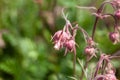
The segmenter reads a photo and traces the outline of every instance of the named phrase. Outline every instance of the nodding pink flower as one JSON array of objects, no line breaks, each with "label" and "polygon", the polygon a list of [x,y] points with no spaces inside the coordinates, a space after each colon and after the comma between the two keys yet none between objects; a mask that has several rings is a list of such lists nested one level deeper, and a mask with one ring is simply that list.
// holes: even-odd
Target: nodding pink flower
[{"label": "nodding pink flower", "polygon": [[69,40],[65,42],[64,46],[70,51],[72,52],[75,48],[76,43],[75,42],[73,39],[69,39]]},{"label": "nodding pink flower", "polygon": [[114,14],[119,20],[120,18],[120,9],[118,9]]},{"label": "nodding pink flower", "polygon": [[68,35],[65,31],[61,30],[57,31],[54,35],[52,39],[55,45],[54,46],[55,49],[58,50],[62,48],[64,43],[66,42],[66,39],[67,41],[70,37],[70,35]]},{"label": "nodding pink flower", "polygon": [[116,76],[114,75],[116,74],[105,74],[103,75],[97,75],[94,80],[117,80]]},{"label": "nodding pink flower", "polygon": [[111,32],[109,35],[110,40],[115,44],[119,42],[120,42],[120,34],[117,32]]},{"label": "nodding pink flower", "polygon": [[86,47],[84,51],[86,55],[92,56],[90,55],[95,55],[95,51],[96,53],[95,48],[91,47]]},{"label": "nodding pink flower", "polygon": [[105,74],[105,79],[103,80],[117,80],[116,76],[114,75],[116,74]]}]

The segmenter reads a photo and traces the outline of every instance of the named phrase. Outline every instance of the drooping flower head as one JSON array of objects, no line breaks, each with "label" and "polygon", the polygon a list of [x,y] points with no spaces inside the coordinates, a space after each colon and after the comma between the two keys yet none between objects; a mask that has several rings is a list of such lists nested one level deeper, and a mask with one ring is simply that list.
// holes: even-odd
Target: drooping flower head
[{"label": "drooping flower head", "polygon": [[117,80],[115,74],[105,74],[105,79],[103,80]]},{"label": "drooping flower head", "polygon": [[57,50],[61,49],[63,46],[65,41],[69,39],[69,35],[64,31],[62,30],[60,30],[56,32],[52,38],[54,44],[55,44],[54,48]]},{"label": "drooping flower head", "polygon": [[[115,70],[113,66],[110,61],[110,60],[112,57],[112,56],[104,54],[101,54],[99,61],[98,61],[94,75],[94,79],[97,80],[117,80],[116,76],[115,75]],[[102,73],[99,73],[100,72]]]},{"label": "drooping flower head", "polygon": [[120,9],[116,10],[114,14],[116,18],[120,19]]},{"label": "drooping flower head", "polygon": [[63,16],[66,22],[66,23],[62,30],[57,31],[53,36],[52,39],[54,44],[54,48],[57,50],[60,50],[61,48],[65,48],[66,50],[64,55],[66,55],[66,54],[68,51],[73,52],[74,50],[74,54],[76,50],[76,46],[75,48],[76,44],[75,40],[76,32],[77,28],[75,28],[79,26],[77,25],[74,27],[73,28],[69,20],[65,17],[64,13],[63,12]]},{"label": "drooping flower head", "polygon": [[115,44],[119,42],[120,42],[120,34],[117,32],[111,32],[109,35],[110,40]]},{"label": "drooping flower head", "polygon": [[72,52],[75,47],[75,43],[76,44],[74,40],[72,39],[66,41],[64,46],[70,51]]},{"label": "drooping flower head", "polygon": [[85,51],[85,54],[90,56],[95,55],[96,51],[95,48],[91,47],[87,46],[89,47],[86,47],[84,53]]}]

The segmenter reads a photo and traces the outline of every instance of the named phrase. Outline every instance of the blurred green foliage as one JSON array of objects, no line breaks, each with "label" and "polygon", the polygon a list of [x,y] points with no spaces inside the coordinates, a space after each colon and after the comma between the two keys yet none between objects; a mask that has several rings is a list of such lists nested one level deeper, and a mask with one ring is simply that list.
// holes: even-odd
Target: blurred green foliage
[{"label": "blurred green foliage", "polygon": [[[90,12],[78,9],[74,6],[79,5],[84,6],[91,5],[95,5],[96,7],[95,3],[92,3],[93,0],[44,0],[0,0],[0,35],[2,35],[2,37],[0,37],[0,80],[69,80],[71,79],[67,77],[72,75],[73,70],[72,65],[72,54],[70,54],[65,57],[63,56],[64,52],[64,50],[56,51],[53,49],[53,45],[51,41],[50,42],[51,36],[56,30],[60,29],[64,26],[65,22],[61,15],[61,8],[65,7],[66,11],[64,12],[69,13],[68,18],[73,24],[77,22],[80,26],[81,26],[90,34],[91,34],[94,21],[94,19]],[[99,23],[95,36],[95,40],[99,43],[99,47],[107,54],[111,54],[115,52],[120,49],[120,45],[112,45],[112,44],[109,40],[106,34],[108,34],[108,30],[105,27],[105,25],[100,22]],[[79,31],[76,38],[76,42],[80,45],[77,49],[77,55],[80,59],[84,59],[85,58],[84,51],[85,43],[83,37],[83,36]],[[78,63],[77,66],[77,74],[80,75],[81,73],[81,69]],[[104,27],[100,27],[100,26],[104,26]]]}]

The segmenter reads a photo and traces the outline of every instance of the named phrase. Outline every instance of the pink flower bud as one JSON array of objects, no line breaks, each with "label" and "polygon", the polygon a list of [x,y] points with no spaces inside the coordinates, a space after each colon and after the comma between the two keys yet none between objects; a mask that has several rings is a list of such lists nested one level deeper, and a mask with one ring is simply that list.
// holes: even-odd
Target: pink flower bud
[{"label": "pink flower bud", "polygon": [[54,35],[52,39],[55,45],[54,46],[55,49],[58,50],[62,48],[64,43],[70,38],[70,34],[69,36],[65,31],[61,30],[60,30],[58,31],[54,34]]},{"label": "pink flower bud", "polygon": [[71,40],[66,41],[64,45],[68,50],[73,51],[74,47],[75,49],[75,44],[76,44],[74,40],[73,39],[69,39]]},{"label": "pink flower bud", "polygon": [[120,19],[120,9],[119,9],[115,12],[115,16]]},{"label": "pink flower bud", "polygon": [[119,42],[120,42],[120,36],[118,32],[111,32],[109,35],[110,40],[115,44]]},{"label": "pink flower bud", "polygon": [[87,38],[87,44],[90,46],[94,46],[95,44],[95,42],[91,39],[93,38],[89,38],[88,40]]},{"label": "pink flower bud", "polygon": [[95,53],[95,49],[92,47],[86,47],[84,52],[86,53],[84,54],[90,55],[94,55]]}]

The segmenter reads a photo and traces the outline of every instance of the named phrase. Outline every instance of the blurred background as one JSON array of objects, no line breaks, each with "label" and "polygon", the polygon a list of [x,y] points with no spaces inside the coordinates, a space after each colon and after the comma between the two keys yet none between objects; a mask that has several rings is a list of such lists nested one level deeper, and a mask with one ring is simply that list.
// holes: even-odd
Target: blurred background
[{"label": "blurred background", "polygon": [[[62,8],[66,7],[65,14],[68,13],[68,18],[74,26],[77,23],[81,26],[90,34],[92,33],[92,30],[95,17],[90,12],[86,10],[82,10],[75,7],[76,6],[94,6],[98,7],[103,0],[50,0],[0,0],[0,80],[69,80],[71,79],[67,76],[72,76],[73,70],[72,62],[73,54],[69,52],[67,56],[63,56],[64,52],[64,49],[57,51],[53,48],[53,45],[51,41],[51,36],[58,30],[63,28],[65,23],[65,21],[62,16],[61,12]],[[110,17],[109,21],[107,20],[102,21],[101,19],[98,23],[98,25],[97,30],[95,36],[95,41],[100,44],[98,46],[104,53],[109,54],[113,54],[120,50],[120,44],[114,45],[111,42],[108,37],[108,33],[113,29],[109,26],[114,26],[109,23],[112,23],[113,25],[113,21]],[[84,64],[85,58],[84,52],[85,42],[83,36],[80,31],[78,32],[76,37],[76,41],[79,46],[78,48],[77,46],[77,58],[79,58]],[[119,60],[113,60],[112,62],[117,70],[116,71],[117,78],[119,78],[120,80],[120,65]],[[77,61],[77,76],[81,75],[81,68]],[[91,60],[91,64],[95,67],[96,61],[99,59],[93,58],[93,60]],[[112,12],[111,6],[107,6],[106,10],[110,12]]]}]

